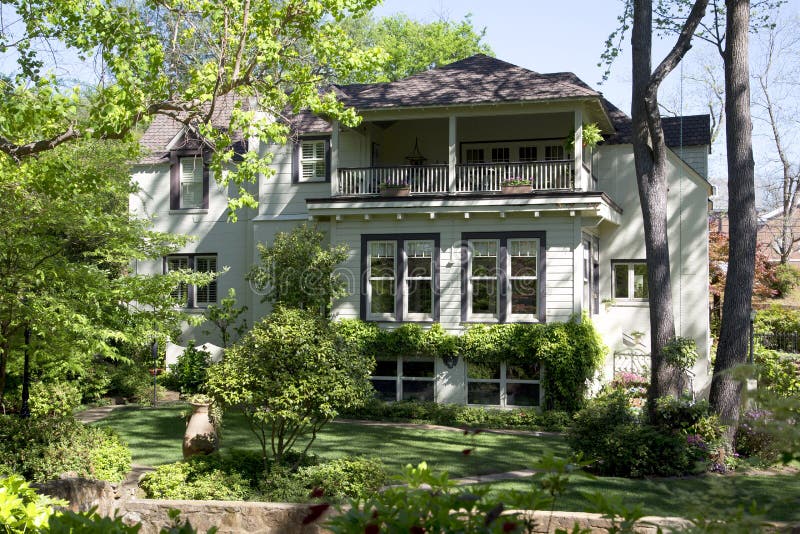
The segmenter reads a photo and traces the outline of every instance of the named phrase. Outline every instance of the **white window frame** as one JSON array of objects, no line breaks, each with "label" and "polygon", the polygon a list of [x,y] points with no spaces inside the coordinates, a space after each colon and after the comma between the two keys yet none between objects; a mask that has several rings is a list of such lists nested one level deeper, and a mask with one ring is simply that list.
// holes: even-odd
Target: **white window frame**
[{"label": "white window frame", "polygon": [[[203,177],[204,165],[202,157],[198,155],[199,156],[179,157],[179,164],[180,181],[179,186],[179,209],[197,209],[203,207],[203,203],[204,189],[203,185],[204,181]],[[199,191],[199,197],[192,202],[187,202],[185,191],[185,187],[192,187],[195,191]],[[191,173],[187,167],[191,163]]]},{"label": "white window frame", "polygon": [[[403,246],[403,253],[406,259],[405,264],[405,283],[403,289],[403,315],[405,319],[412,321],[432,321],[435,304],[435,285],[434,287],[435,261],[436,253],[434,240],[418,239],[404,241]],[[409,312],[409,287],[411,281],[429,281],[431,289],[430,302],[431,300],[431,307],[430,312],[424,313]],[[418,257],[429,258],[430,262],[430,276],[413,276],[409,269],[409,253],[412,243],[428,244],[430,256],[413,256]]]},{"label": "white window frame", "polygon": [[[613,299],[625,302],[649,302],[649,279],[648,282],[648,296],[642,297],[634,297],[635,291],[634,266],[645,266],[645,277],[647,277],[646,264],[646,260],[612,260],[612,282],[611,295]],[[628,274],[627,287],[627,296],[617,296],[617,268],[621,266],[626,266]]]},{"label": "white window frame", "polygon": [[[487,239],[477,238],[468,240],[469,256],[467,278],[468,283],[467,294],[467,314],[470,320],[475,321],[495,321],[499,320],[500,303],[500,274],[499,272],[501,259],[500,256],[500,240],[488,238]],[[473,289],[475,280],[481,281],[486,280],[494,280],[495,284],[495,305],[496,313],[492,314],[473,312]],[[495,272],[494,276],[473,276],[473,263],[476,256],[474,243],[494,243],[495,247]],[[487,255],[478,257],[492,257]]]},{"label": "white window frame", "polygon": [[[190,270],[194,272],[212,272],[219,273],[218,267],[218,255],[214,254],[175,254],[173,255],[168,255],[165,260],[165,273],[171,272],[179,269]],[[204,308],[217,303],[218,293],[217,278],[204,287],[210,292],[213,291],[214,296],[214,300],[207,299],[202,301],[198,300],[198,287],[192,284],[186,284],[182,283],[172,291],[172,296],[181,303],[178,306],[182,308]],[[213,259],[214,265],[214,271],[199,271],[197,268],[198,260],[210,260]],[[176,263],[178,264],[177,269],[172,266]]]},{"label": "white window frame", "polygon": [[[217,287],[217,280],[215,279],[203,288],[194,287],[194,307],[200,307],[204,308],[217,303],[218,296]],[[194,257],[195,272],[212,272],[217,273],[217,255],[199,255]],[[209,262],[209,267],[213,260],[213,269],[201,270],[198,265],[202,261]],[[201,291],[207,292],[208,297],[201,301],[199,296]],[[212,293],[213,291],[213,299],[210,298]]]},{"label": "white window frame", "polygon": [[[395,240],[372,240],[367,242],[367,304],[366,317],[370,320],[385,320],[392,321],[396,320],[396,296],[397,278],[399,273],[398,264],[398,242]],[[372,306],[373,300],[372,287],[373,281],[384,281],[391,280],[395,289],[395,302],[393,306],[393,312],[389,313],[372,313]],[[393,270],[394,276],[390,277],[373,277],[372,272],[373,245],[390,245],[393,251]],[[388,256],[376,256],[379,257],[390,257]]]},{"label": "white window frame", "polygon": [[[508,363],[504,361],[500,363],[500,377],[496,379],[481,379],[469,377],[469,364],[467,363],[465,371],[466,375],[466,398],[468,406],[489,406],[505,408],[507,407],[526,408],[537,408],[543,406],[544,394],[542,385],[544,369],[540,363],[539,380],[509,379],[507,375]],[[534,405],[517,405],[508,403],[507,388],[508,384],[534,384],[539,386],[539,395],[538,404]],[[482,404],[469,402],[469,383],[484,383],[499,384],[499,404]]]},{"label": "white window frame", "polygon": [[[506,317],[511,321],[532,321],[538,317],[539,313],[539,287],[538,280],[539,258],[539,251],[540,243],[538,239],[534,238],[509,238],[507,241],[506,258],[506,278],[507,288]],[[535,311],[530,314],[516,314],[512,312],[513,306],[512,283],[515,280],[530,280],[534,281],[536,288]],[[536,268],[533,276],[513,276],[511,268],[512,257],[532,257],[536,259]],[[531,242],[533,245],[533,256],[513,256],[511,251],[513,242]]]},{"label": "white window frame", "polygon": [[[507,149],[509,153],[509,163],[526,162],[536,162],[571,161],[570,152],[563,144],[563,140],[549,139],[545,140],[539,139],[529,140],[471,142],[462,143],[460,154],[460,161],[465,164],[476,163],[504,163],[504,161],[492,161],[492,149]],[[520,159],[520,151],[524,148],[534,148],[536,159]],[[475,159],[478,154],[477,150],[482,150],[482,162]],[[564,157],[558,158],[553,158],[553,152],[559,152]],[[545,156],[550,152],[550,157]]]},{"label": "white window frame", "polygon": [[[433,386],[433,400],[436,401],[436,392],[437,388],[436,381],[436,370],[435,361],[431,359],[405,358],[399,356],[396,360],[396,371],[394,376],[386,376],[372,375],[370,378],[371,381],[379,380],[388,381],[395,381],[396,385],[396,395],[395,402],[403,401],[403,385],[404,381],[413,382],[430,382]],[[433,364],[434,374],[430,377],[407,377],[403,375],[403,363],[406,362],[429,362]]]},{"label": "white window frame", "polygon": [[[299,143],[298,182],[325,182],[327,178],[327,171],[326,146],[328,141],[325,139],[303,140],[301,139]],[[305,148],[311,146],[311,157],[306,158]],[[312,175],[307,178],[305,172],[307,166],[312,169]],[[322,168],[322,174],[318,174],[320,163]]]}]

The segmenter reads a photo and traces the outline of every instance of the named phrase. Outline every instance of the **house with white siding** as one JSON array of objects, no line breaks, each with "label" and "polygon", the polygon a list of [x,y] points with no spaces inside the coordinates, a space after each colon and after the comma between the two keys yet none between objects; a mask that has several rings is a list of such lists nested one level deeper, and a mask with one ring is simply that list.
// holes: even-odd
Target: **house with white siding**
[{"label": "house with white siding", "polygon": [[[592,319],[610,350],[602,379],[648,355],[649,311],[644,237],[630,137],[631,119],[570,72],[540,74],[482,54],[398,81],[336,87],[341,99],[364,119],[354,129],[304,113],[295,118],[293,142],[286,145],[249,145],[244,149],[273,154],[274,175],[251,186],[259,201],[258,210],[244,210],[236,223],[227,223],[226,190],[218,186],[203,163],[202,146],[184,125],[158,116],[141,140],[150,153],[133,170],[140,191],[131,196],[130,209],[139,216],[151,218],[157,229],[196,236],[196,240],[163,261],[136,264],[138,273],[157,273],[176,268],[226,272],[209,288],[184,288],[187,311],[200,313],[234,287],[251,324],[270,311],[243,278],[258,258],[255,246],[310,220],[326,233],[331,244],[345,243],[351,254],[338,271],[348,282],[349,295],[336,302],[332,311],[337,318],[360,318],[390,329],[408,321],[427,326],[437,322],[456,334],[472,323],[543,322],[566,321],[577,314]],[[669,237],[677,334],[696,340],[701,357],[694,371],[694,389],[702,390],[709,380],[708,269],[707,217],[711,188],[706,178],[710,139],[707,115],[664,119],[669,148]],[[464,361],[427,361],[411,358],[379,362],[374,382],[384,398],[506,406],[537,405],[538,371],[502,364],[490,376],[472,377]],[[586,124],[598,125],[605,139],[595,147],[584,146],[581,135]],[[184,333],[184,340],[216,342],[197,329]]]}]

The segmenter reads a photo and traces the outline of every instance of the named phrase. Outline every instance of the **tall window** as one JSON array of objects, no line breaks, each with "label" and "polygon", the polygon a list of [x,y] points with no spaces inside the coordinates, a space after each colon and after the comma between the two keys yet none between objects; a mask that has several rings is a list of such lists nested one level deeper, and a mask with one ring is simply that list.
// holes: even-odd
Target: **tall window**
[{"label": "tall window", "polygon": [[499,279],[498,260],[498,240],[474,240],[469,242],[472,252],[470,259],[470,287],[469,312],[471,317],[491,319],[496,317],[498,312],[499,289],[498,284]]},{"label": "tall window", "polygon": [[[217,302],[217,280],[213,279],[208,285],[202,286],[189,285],[184,283],[179,284],[171,293],[172,297],[187,307],[204,307]],[[195,254],[177,255],[165,257],[165,272],[173,272],[179,270],[190,270],[198,272],[217,273],[217,256],[212,254],[199,255]]]},{"label": "tall window", "polygon": [[326,154],[327,140],[315,140],[311,141],[300,141],[300,181],[325,181],[327,177],[327,161]]},{"label": "tall window", "polygon": [[487,233],[467,233],[462,235],[462,321],[543,321],[544,243],[544,232],[529,232]]},{"label": "tall window", "polygon": [[649,289],[646,264],[642,260],[632,261],[622,261],[612,260],[613,286],[613,295],[615,299],[628,300],[647,300],[649,296]]},{"label": "tall window", "polygon": [[201,208],[203,204],[203,162],[201,156],[180,158],[180,209],[197,208]]},{"label": "tall window", "polygon": [[540,365],[536,363],[531,364],[491,363],[476,363],[468,362],[467,367],[467,404],[514,406],[539,406],[541,402],[541,389],[540,385],[541,373]]},{"label": "tall window", "polygon": [[465,156],[465,162],[469,164],[470,163],[484,163],[484,149],[479,148],[477,149],[466,149]]},{"label": "tall window", "polygon": [[531,162],[537,160],[537,146],[520,146],[518,150],[518,160],[521,162]]},{"label": "tall window", "polygon": [[371,379],[373,386],[376,391],[376,397],[385,401],[400,401],[405,400],[434,401],[434,362],[429,360],[405,358],[391,359],[380,359],[376,360],[376,367]]},{"label": "tall window", "polygon": [[593,314],[599,313],[599,242],[598,238],[589,234],[583,234],[583,309]]},{"label": "tall window", "polygon": [[545,147],[545,161],[563,160],[565,159],[564,152],[564,147],[561,145],[549,145]]},{"label": "tall window", "polygon": [[438,234],[407,234],[402,236],[392,235],[362,235],[362,260],[363,276],[361,310],[362,319],[369,320],[402,321],[438,321],[438,276],[439,238]]},{"label": "tall window", "polygon": [[496,147],[491,149],[491,154],[492,162],[510,162],[510,151],[509,147]]}]

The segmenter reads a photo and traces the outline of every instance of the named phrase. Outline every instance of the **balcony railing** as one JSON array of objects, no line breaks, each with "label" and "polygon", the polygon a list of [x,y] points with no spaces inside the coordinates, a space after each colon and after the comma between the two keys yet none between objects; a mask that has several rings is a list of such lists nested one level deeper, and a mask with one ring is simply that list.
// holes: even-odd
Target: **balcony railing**
[{"label": "balcony railing", "polygon": [[404,166],[357,168],[340,168],[337,195],[346,196],[379,195],[384,184],[389,185],[409,185],[410,194],[461,194],[495,192],[500,192],[503,183],[512,180],[522,180],[531,183],[531,191],[575,190],[574,164],[573,160],[557,160],[558,161],[472,164],[456,165],[455,187],[451,190],[447,165]]}]

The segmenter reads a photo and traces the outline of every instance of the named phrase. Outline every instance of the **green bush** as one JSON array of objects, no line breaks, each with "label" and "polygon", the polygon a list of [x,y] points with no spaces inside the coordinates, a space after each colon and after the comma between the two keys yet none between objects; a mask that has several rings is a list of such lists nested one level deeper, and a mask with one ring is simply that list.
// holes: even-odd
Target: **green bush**
[{"label": "green bush", "polygon": [[773,393],[783,398],[792,398],[800,394],[800,356],[767,349],[759,347],[754,356],[754,360],[758,367],[759,378],[759,385],[766,388]]},{"label": "green bush", "polygon": [[9,416],[0,416],[0,464],[32,481],[39,482],[54,479],[66,472],[74,472],[79,476],[116,482],[123,480],[132,465],[130,452],[113,431],[102,427],[87,426],[68,417],[51,417],[24,420]]},{"label": "green bush", "polygon": [[125,398],[135,402],[140,402],[139,395],[149,386],[151,389],[151,398],[152,396],[152,386],[153,378],[149,371],[141,365],[137,364],[122,364],[114,366],[110,374],[111,378],[111,382],[109,386],[108,394]]},{"label": "green bush", "polygon": [[318,465],[300,468],[295,477],[301,480],[305,488],[318,488],[324,491],[324,495],[329,498],[340,498],[344,497],[363,498],[375,493],[386,483],[386,471],[382,462],[377,459],[359,457],[357,458],[340,458]]},{"label": "green bush", "polygon": [[772,465],[779,460],[782,448],[774,432],[770,431],[771,414],[763,410],[749,410],[742,415],[735,437],[736,451],[739,455],[749,459],[750,463],[757,465]]},{"label": "green bush", "polygon": [[139,484],[148,498],[161,499],[216,500],[245,500],[253,493],[250,481],[240,473],[232,470],[227,471],[220,468],[218,461],[204,461],[204,457],[192,457],[187,461],[168,464],[157,467],[155,471],[146,475]]},{"label": "green bush", "polygon": [[706,453],[705,443],[687,438],[686,433],[680,431],[680,427],[692,428],[702,417],[693,417],[693,413],[682,405],[674,408],[671,404],[658,419],[659,424],[647,424],[631,411],[628,398],[622,391],[613,391],[592,401],[575,415],[573,424],[568,433],[568,444],[586,460],[595,460],[592,469],[602,475],[632,477],[655,476],[676,476],[698,471]]},{"label": "green bush", "polygon": [[788,264],[779,264],[774,271],[774,279],[772,289],[776,290],[780,296],[786,296],[796,287],[800,284],[800,270],[793,266]]},{"label": "green bush", "polygon": [[182,394],[191,394],[205,391],[205,385],[207,378],[208,370],[211,364],[209,354],[204,351],[196,349],[192,340],[189,345],[177,359],[176,363],[169,366],[169,380]]},{"label": "green bush", "polygon": [[545,397],[545,403],[548,408],[573,412],[583,406],[587,380],[593,377],[607,351],[588,317],[573,317],[570,321],[562,323],[526,324],[471,325],[462,336],[448,334],[438,323],[426,330],[415,324],[406,324],[394,330],[380,329],[377,325],[356,320],[337,321],[333,326],[339,335],[348,341],[361,353],[374,357],[379,355],[383,357],[416,356],[439,358],[450,355],[461,355],[467,362],[482,363],[542,363],[545,368],[542,381]]},{"label": "green bush", "polygon": [[755,333],[760,334],[768,333],[781,334],[790,334],[794,332],[800,332],[800,311],[789,309],[778,305],[774,305],[765,310],[759,310],[756,315],[754,326]]},{"label": "green bush", "polygon": [[33,383],[31,387],[29,403],[31,416],[35,418],[56,416],[59,417],[71,416],[74,409],[80,405],[82,396],[79,387],[71,382],[64,381],[60,382],[46,383],[39,382]]},{"label": "green bush", "polygon": [[9,476],[0,476],[0,527],[2,532],[11,533],[35,532],[46,527],[50,518],[58,513],[56,506],[67,506],[67,502],[38,494],[20,475],[11,475]]}]

